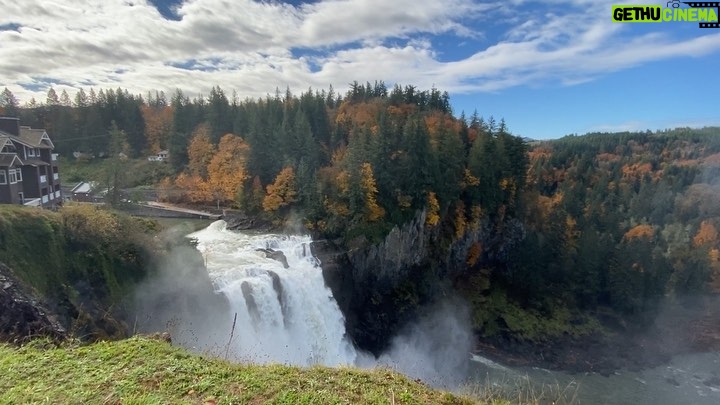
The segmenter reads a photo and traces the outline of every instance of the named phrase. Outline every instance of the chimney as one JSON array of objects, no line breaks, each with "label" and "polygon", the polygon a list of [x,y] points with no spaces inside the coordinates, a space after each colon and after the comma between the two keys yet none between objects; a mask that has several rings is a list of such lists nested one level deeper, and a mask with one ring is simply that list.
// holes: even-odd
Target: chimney
[{"label": "chimney", "polygon": [[0,130],[12,135],[19,136],[20,132],[19,118],[13,117],[0,117]]}]

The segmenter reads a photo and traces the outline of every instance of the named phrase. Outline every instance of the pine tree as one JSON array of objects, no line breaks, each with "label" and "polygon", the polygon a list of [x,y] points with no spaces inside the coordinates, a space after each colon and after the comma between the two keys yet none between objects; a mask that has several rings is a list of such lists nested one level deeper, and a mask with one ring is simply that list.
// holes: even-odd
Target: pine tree
[{"label": "pine tree", "polygon": [[6,87],[0,95],[0,113],[1,113],[7,116],[17,117],[19,114],[19,102],[12,92]]},{"label": "pine tree", "polygon": [[105,163],[106,163],[104,175],[108,190],[108,201],[110,205],[115,206],[120,203],[121,191],[125,187],[127,182],[128,168],[127,155],[129,151],[126,134],[118,128],[113,120],[109,131],[110,139],[110,148],[109,152],[110,156]]}]

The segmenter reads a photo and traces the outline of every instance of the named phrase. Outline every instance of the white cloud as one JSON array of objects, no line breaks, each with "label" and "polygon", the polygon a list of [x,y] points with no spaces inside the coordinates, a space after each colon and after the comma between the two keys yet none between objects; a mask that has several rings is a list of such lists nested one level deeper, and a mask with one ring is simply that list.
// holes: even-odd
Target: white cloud
[{"label": "white cloud", "polygon": [[617,123],[608,123],[592,126],[583,130],[578,133],[605,132],[609,133],[618,132],[633,132],[649,130],[654,131],[669,129],[690,127],[691,128],[698,128],[714,126],[720,126],[720,119],[708,117],[698,117],[698,118],[683,120],[664,120],[642,121],[628,121]]},{"label": "white cloud", "polygon": [[[20,24],[19,31],[0,31],[0,87],[8,86],[22,101],[34,96],[43,101],[48,85],[70,89],[94,85],[101,88],[123,87],[134,93],[180,88],[192,95],[207,93],[214,84],[238,92],[240,97],[256,97],[289,85],[296,92],[312,87],[325,88],[332,83],[338,91],[354,80],[410,83],[425,88],[433,86],[453,92],[494,91],[513,86],[542,83],[579,84],[611,72],[667,58],[703,56],[720,51],[720,34],[703,34],[691,39],[676,39],[660,34],[635,35],[625,25],[610,23],[608,1],[558,0],[547,2],[513,1],[482,4],[471,0],[432,1],[330,0],[295,7],[284,3],[246,0],[186,0],[175,10],[180,20],[167,20],[146,0],[79,0],[75,1],[25,0],[3,5],[0,25]],[[448,35],[443,41],[462,40],[464,52],[476,46],[475,53],[456,58],[435,44],[438,33]],[[498,37],[500,42],[486,42],[491,30]]]}]

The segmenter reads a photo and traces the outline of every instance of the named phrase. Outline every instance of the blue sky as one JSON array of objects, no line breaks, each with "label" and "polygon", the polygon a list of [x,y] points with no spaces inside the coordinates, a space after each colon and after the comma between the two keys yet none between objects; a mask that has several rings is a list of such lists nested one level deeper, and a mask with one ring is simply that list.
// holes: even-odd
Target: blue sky
[{"label": "blue sky", "polygon": [[83,0],[56,3],[45,0],[26,0],[6,5],[0,19],[0,88],[7,87],[24,103],[33,98],[42,103],[50,86],[72,96],[81,88],[125,88],[134,93],[162,90],[170,94],[178,87],[191,96],[207,95],[213,85],[219,85],[229,94],[235,91],[240,98],[257,97],[288,87],[296,94],[309,88],[346,90],[349,83],[382,80],[390,86],[397,83],[449,91],[455,112],[477,110],[480,115],[505,118],[512,133],[538,139],[556,138],[567,134],[593,131],[652,130],[683,126],[720,125],[715,99],[720,92],[720,81],[711,76],[720,68],[720,29],[699,29],[697,23],[620,24],[611,22],[611,1],[568,0],[483,2],[468,0],[395,0],[270,1],[236,0]]}]

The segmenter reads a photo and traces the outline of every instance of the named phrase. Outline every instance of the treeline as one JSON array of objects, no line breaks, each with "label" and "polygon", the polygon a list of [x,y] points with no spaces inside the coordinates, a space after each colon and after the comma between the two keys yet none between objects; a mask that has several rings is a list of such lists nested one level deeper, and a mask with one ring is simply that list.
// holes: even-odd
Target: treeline
[{"label": "treeline", "polygon": [[625,315],[647,315],[650,320],[658,302],[664,298],[681,299],[711,292],[720,292],[720,205],[720,128],[679,129],[653,133],[592,134],[567,137],[554,141],[537,143],[532,146],[526,209],[523,220],[528,232],[520,248],[516,250],[504,279],[511,287],[512,294],[527,306],[548,312],[559,306],[589,310],[607,307]]},{"label": "treeline", "polygon": [[74,151],[115,156],[120,151],[132,158],[167,149],[176,175],[161,184],[161,195],[169,200],[230,206],[280,219],[296,211],[308,226],[330,234],[365,233],[379,237],[394,225],[405,223],[418,209],[430,209],[429,222],[434,225],[450,214],[454,233],[463,234],[467,224],[477,224],[483,215],[512,215],[525,182],[526,146],[520,138],[510,135],[504,121],[484,120],[478,116],[453,118],[448,93],[397,85],[389,90],[383,82],[360,84],[355,82],[344,96],[332,90],[308,91],[297,96],[288,91],[256,100],[228,97],[220,87],[214,87],[207,97],[188,98],[178,89],[169,100],[160,92],[141,97],[123,90],[79,91],[72,100],[65,91],[58,97],[51,88],[43,105],[32,101],[22,108],[5,93],[3,109],[7,112],[16,111],[24,124],[47,129],[61,154],[68,155]]},{"label": "treeline", "polygon": [[[172,200],[235,206],[251,213],[264,213],[273,218],[284,218],[291,212],[297,213],[307,226],[327,234],[340,235],[360,234],[379,238],[393,226],[406,222],[418,210],[428,208],[430,221],[435,226],[451,209],[457,228],[468,222],[478,222],[481,215],[495,214],[502,206],[512,211],[525,179],[526,147],[522,140],[509,134],[504,122],[485,121],[474,114],[469,121],[452,117],[447,95],[436,90],[419,91],[410,85],[387,92],[381,84],[352,87],[343,99],[332,92],[306,92],[297,97],[290,94],[241,103],[238,108],[233,131],[241,136],[225,134],[226,129],[214,129],[212,120],[196,127],[197,120],[175,122],[172,137],[184,139],[169,143],[188,147],[170,150],[172,163],[182,172],[174,182],[168,179],[162,183],[162,197]],[[178,120],[185,120],[200,108],[194,102],[175,99],[172,104]]]}]

